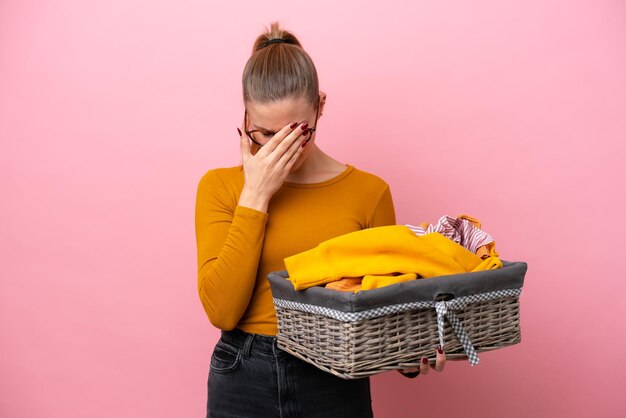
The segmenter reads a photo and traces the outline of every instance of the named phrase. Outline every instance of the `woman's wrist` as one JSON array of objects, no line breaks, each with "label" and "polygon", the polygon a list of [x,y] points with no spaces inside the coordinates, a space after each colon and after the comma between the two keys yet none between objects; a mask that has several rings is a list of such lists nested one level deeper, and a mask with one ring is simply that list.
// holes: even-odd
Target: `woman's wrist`
[{"label": "woman's wrist", "polygon": [[257,193],[250,192],[250,191],[244,188],[240,196],[239,200],[238,205],[254,209],[263,212],[267,213],[267,210],[269,202],[269,198],[266,197]]}]

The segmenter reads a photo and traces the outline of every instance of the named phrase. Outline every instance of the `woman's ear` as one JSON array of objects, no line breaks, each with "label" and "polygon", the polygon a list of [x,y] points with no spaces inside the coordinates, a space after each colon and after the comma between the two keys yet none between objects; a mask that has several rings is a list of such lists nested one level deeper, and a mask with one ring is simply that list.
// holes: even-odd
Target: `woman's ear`
[{"label": "woman's ear", "polygon": [[323,113],[323,109],[325,104],[326,98],[327,97],[326,93],[320,91],[319,93],[320,97],[320,117]]}]

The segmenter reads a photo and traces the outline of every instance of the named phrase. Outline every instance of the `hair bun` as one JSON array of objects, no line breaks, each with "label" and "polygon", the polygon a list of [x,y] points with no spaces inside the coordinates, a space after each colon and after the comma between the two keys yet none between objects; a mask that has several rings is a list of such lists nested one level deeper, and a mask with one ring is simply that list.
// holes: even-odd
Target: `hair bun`
[{"label": "hair bun", "polygon": [[[254,43],[252,50],[252,54],[264,49],[270,45],[276,43],[284,43],[297,46],[303,48],[296,36],[289,31],[282,29],[277,21],[276,22],[272,22],[270,28],[266,28],[263,34],[259,35]],[[277,48],[271,48],[271,50],[275,50]],[[283,48],[279,48],[277,49],[283,50]],[[264,53],[270,52],[268,50]]]}]

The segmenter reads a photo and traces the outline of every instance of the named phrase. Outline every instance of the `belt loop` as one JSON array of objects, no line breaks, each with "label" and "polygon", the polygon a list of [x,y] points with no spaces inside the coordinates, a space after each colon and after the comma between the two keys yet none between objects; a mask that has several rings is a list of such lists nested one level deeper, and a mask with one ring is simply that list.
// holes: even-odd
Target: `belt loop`
[{"label": "belt loop", "polygon": [[246,340],[244,344],[243,351],[243,357],[247,359],[249,356],[251,348],[252,343],[255,336],[255,333],[251,333],[246,336]]}]

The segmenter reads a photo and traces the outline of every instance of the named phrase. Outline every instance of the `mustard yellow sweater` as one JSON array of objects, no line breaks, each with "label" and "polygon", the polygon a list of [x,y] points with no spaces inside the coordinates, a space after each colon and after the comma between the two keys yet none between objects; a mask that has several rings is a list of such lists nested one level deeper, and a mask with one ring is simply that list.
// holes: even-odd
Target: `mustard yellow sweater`
[{"label": "mustard yellow sweater", "polygon": [[277,320],[267,276],[269,272],[286,269],[283,259],[315,247],[326,240],[355,231],[396,223],[394,206],[389,185],[379,177],[346,164],[347,168],[343,173],[327,181],[311,184],[285,183],[271,199],[267,213],[237,205],[244,181],[242,166],[212,169],[204,174],[198,183],[195,212],[198,271],[198,290],[201,302],[209,320],[215,327],[226,330],[237,327],[245,331],[267,335],[277,335]]},{"label": "mustard yellow sweater", "polygon": [[[489,258],[483,259],[440,233],[434,232],[419,236],[404,225],[390,225],[371,228],[366,230],[352,232],[323,242],[313,249],[288,257],[284,261],[291,280],[296,290],[302,290],[312,286],[324,284],[345,277],[352,277],[368,275],[386,275],[392,273],[417,273],[423,278],[500,268],[502,264],[495,249],[495,242],[490,246],[491,252]],[[387,277],[387,282],[393,282],[394,277]],[[401,281],[407,278],[398,277]]]}]

